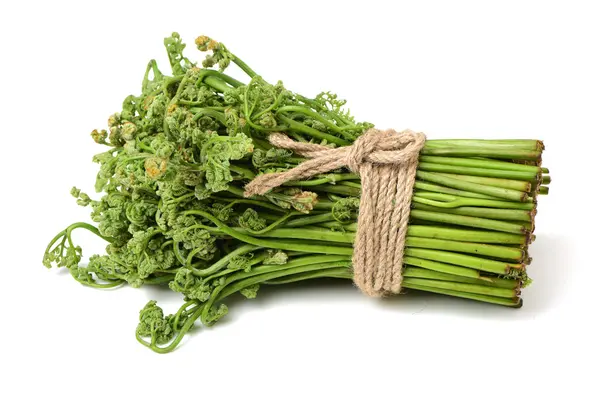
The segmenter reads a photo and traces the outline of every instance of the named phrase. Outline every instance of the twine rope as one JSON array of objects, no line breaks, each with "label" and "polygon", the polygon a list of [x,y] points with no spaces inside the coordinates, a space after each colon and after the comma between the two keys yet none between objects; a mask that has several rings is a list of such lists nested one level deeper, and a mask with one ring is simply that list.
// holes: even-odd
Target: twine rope
[{"label": "twine rope", "polygon": [[401,131],[371,129],[362,135],[350,146],[331,148],[316,144],[297,142],[280,133],[271,133],[269,140],[274,146],[291,150],[308,159],[294,168],[284,172],[264,174],[256,177],[245,188],[245,196],[261,195],[289,181],[303,179],[345,167],[361,176],[361,194],[357,228],[352,261],[354,272],[354,281],[361,291],[370,296],[377,297],[400,292],[402,281],[402,262],[409,217],[412,194],[418,162],[418,155],[425,142],[425,134],[407,130]]}]

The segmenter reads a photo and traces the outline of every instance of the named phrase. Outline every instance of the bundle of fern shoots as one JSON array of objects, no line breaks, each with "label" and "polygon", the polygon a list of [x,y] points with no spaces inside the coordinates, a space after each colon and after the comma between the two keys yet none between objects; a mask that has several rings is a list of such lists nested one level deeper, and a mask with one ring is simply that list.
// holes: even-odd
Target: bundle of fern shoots
[{"label": "bundle of fern shoots", "polygon": [[[228,312],[224,300],[235,294],[254,299],[260,287],[323,278],[353,279],[351,262],[361,187],[360,176],[343,169],[301,181],[292,181],[261,196],[244,197],[244,186],[257,175],[291,169],[305,160],[291,151],[272,147],[267,136],[279,131],[296,140],[334,147],[350,145],[373,124],[356,121],[344,108],[346,103],[328,91],[309,98],[286,89],[281,82],[270,84],[222,44],[202,35],[195,40],[196,48],[208,54],[199,67],[182,54],[185,46],[176,32],[164,40],[170,62],[171,74],[164,74],[153,60],[149,62],[143,78],[141,94],[126,96],[121,111],[108,117],[108,130],[94,130],[90,136],[105,150],[92,158],[100,166],[95,182],[97,201],[75,187],[71,192],[80,206],[90,206],[92,223],[76,222],[55,235],[42,258],[45,266],[66,267],[74,279],[89,287],[106,288],[127,284],[137,288],[157,284],[182,294],[183,304],[177,312],[169,316],[152,300],[141,310],[136,335],[139,342],[158,352],[171,352],[198,320],[205,326],[211,326]],[[521,290],[530,283],[526,270],[531,261],[527,249],[532,242],[538,194],[548,194],[549,171],[541,166],[542,142],[537,140],[428,140],[420,153],[403,261],[403,291],[425,291],[511,307],[521,307]],[[92,256],[82,264],[82,249],[73,243],[73,231],[80,229],[89,231],[107,242],[105,254]],[[243,82],[223,73],[233,62],[248,78]]]}]

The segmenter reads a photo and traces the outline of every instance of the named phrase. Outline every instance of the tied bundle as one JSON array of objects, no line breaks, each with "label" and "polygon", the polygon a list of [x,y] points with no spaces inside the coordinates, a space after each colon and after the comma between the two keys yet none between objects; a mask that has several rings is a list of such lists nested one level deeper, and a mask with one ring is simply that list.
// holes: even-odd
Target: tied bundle
[{"label": "tied bundle", "polygon": [[[140,312],[136,336],[139,342],[157,352],[171,352],[198,321],[210,327],[228,312],[224,299],[236,294],[254,299],[260,287],[321,279],[352,279],[365,294],[379,296],[417,290],[513,307],[521,307],[521,289],[531,283],[525,270],[531,262],[528,251],[533,235],[538,195],[548,193],[549,171],[541,166],[542,142],[537,140],[425,140],[424,135],[409,131],[378,131],[369,123],[356,121],[344,108],[345,102],[327,91],[311,98],[287,90],[281,82],[270,84],[222,44],[204,36],[195,39],[197,48],[209,54],[199,67],[182,54],[185,46],[177,33],[165,39],[172,74],[164,74],[152,59],[145,70],[141,94],[126,96],[121,111],[108,118],[108,130],[94,130],[90,136],[106,150],[93,158],[100,165],[94,188],[101,194],[96,200],[74,187],[72,193],[79,205],[91,207],[93,224],[79,221],[59,232],[45,249],[43,264],[67,268],[76,281],[95,288],[109,288],[126,284],[136,287],[159,284],[183,295],[183,305],[169,316],[152,300]],[[82,249],[74,244],[73,231],[89,231],[107,242],[105,254],[91,256],[86,264],[82,263]],[[233,63],[249,77],[245,83],[223,72]]]},{"label": "tied bundle", "polygon": [[360,176],[362,190],[360,196],[359,210],[352,262],[354,281],[363,292],[371,296],[379,296],[391,293],[396,294],[400,292],[402,277],[402,260],[409,217],[412,192],[419,153],[425,142],[425,135],[406,130],[400,133],[390,130],[383,132],[374,129],[370,129],[362,135],[350,146],[333,149],[317,144],[293,142],[283,135],[275,133],[270,135],[269,140],[276,147],[289,149],[310,159],[287,171],[265,174],[257,177],[246,186],[245,196],[262,195],[291,180],[310,178],[316,175],[340,169],[345,166]]}]

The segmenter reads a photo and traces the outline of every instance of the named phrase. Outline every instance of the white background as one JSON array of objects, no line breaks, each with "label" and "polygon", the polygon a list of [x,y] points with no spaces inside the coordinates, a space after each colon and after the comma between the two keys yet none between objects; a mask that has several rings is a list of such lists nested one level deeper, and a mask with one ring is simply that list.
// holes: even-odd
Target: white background
[{"label": "white background", "polygon": [[[463,2],[324,2],[196,1],[187,3],[165,0],[161,2],[3,2],[0,6],[1,129],[2,303],[0,397],[6,399],[43,398],[278,398],[537,398],[563,396],[580,399],[598,398],[598,269],[598,148],[600,96],[599,12],[591,2]],[[549,196],[541,199],[530,273],[535,283],[524,292],[524,308],[516,310],[434,295],[412,294],[382,301],[366,298],[349,284],[304,286],[263,291],[256,300],[230,303],[230,315],[214,328],[197,330],[176,352],[163,356],[155,354],[135,342],[134,333],[139,309],[153,297],[172,313],[181,301],[179,296],[161,290],[124,288],[105,292],[82,287],[62,271],[44,269],[41,263],[43,248],[55,233],[75,220],[88,220],[88,210],[76,206],[68,191],[74,184],[92,193],[96,167],[90,157],[100,150],[88,136],[93,128],[104,128],[107,116],[118,110],[125,95],[138,92],[147,60],[156,57],[167,71],[162,39],[176,29],[189,44],[201,33],[219,39],[269,81],[283,80],[288,88],[309,95],[331,89],[347,99],[357,119],[374,121],[378,127],[421,130],[433,138],[537,138],[546,141],[545,160],[553,179]],[[103,246],[84,235],[78,238],[88,257]],[[191,44],[187,56],[201,59]]]}]

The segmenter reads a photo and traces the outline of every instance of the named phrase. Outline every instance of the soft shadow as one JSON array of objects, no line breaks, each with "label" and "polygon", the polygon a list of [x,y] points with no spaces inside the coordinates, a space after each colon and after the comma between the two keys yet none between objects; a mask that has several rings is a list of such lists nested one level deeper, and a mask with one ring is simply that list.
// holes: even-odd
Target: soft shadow
[{"label": "soft shadow", "polygon": [[233,307],[240,303],[252,302],[252,307],[265,307],[271,304],[292,299],[300,299],[308,301],[317,301],[321,303],[330,299],[338,300],[345,297],[351,297],[359,295],[358,291],[348,279],[323,278],[316,280],[309,280],[290,283],[279,285],[261,285],[258,295],[255,299],[248,300],[242,296],[238,295],[233,295],[230,299],[224,300]]},{"label": "soft shadow", "polygon": [[[500,319],[509,320],[533,319],[538,315],[551,309],[564,295],[568,280],[567,261],[573,249],[569,247],[569,241],[559,235],[541,234],[529,249],[534,260],[528,270],[534,283],[523,291],[524,305],[519,309],[511,308],[438,294],[412,290],[398,296],[393,296],[381,299],[370,299],[365,297],[363,301],[376,301],[380,307],[395,313],[404,314],[452,315],[460,317],[496,320]],[[281,305],[291,300],[311,303],[315,302],[356,301],[362,296],[349,280],[343,279],[325,279],[303,281],[281,285],[261,285],[257,298],[249,300],[237,293],[223,301],[230,309],[229,314],[217,323],[217,327],[224,326],[233,323],[247,309],[259,310]],[[157,300],[161,306],[174,311],[182,304],[181,294],[173,292],[165,286],[146,286],[144,291],[147,298]],[[185,346],[189,340],[207,328],[197,323],[180,345]]]},{"label": "soft shadow", "polygon": [[[226,328],[230,324],[234,324],[239,317],[243,315],[246,309],[263,310],[284,304],[292,299],[307,302],[324,302],[343,299],[345,297],[361,296],[358,291],[348,279],[322,278],[324,279],[304,281],[280,285],[261,285],[257,297],[253,299],[248,299],[237,293],[215,304],[225,303],[229,309],[229,313],[212,327],[203,326],[198,319],[193,327],[187,333],[177,348],[185,347],[197,335],[202,334],[205,330]],[[160,306],[164,309],[166,314],[173,313],[183,304],[182,294],[170,291],[167,285],[144,286],[145,297],[149,300],[156,300]]]},{"label": "soft shadow", "polygon": [[528,268],[528,273],[534,282],[522,291],[523,304],[522,308],[517,309],[432,293],[423,292],[412,290],[403,295],[386,298],[381,300],[382,306],[391,308],[398,311],[414,313],[414,308],[423,307],[419,312],[451,314],[477,318],[506,319],[531,319],[540,314],[549,310],[562,299],[567,287],[569,274],[567,270],[568,260],[573,249],[569,247],[569,242],[565,237],[558,235],[540,234],[530,248],[530,255],[533,259],[532,263]]},{"label": "soft shadow", "polygon": [[183,299],[183,295],[174,291],[169,288],[167,284],[162,284],[158,285],[144,285],[141,289],[143,290],[145,297],[149,300],[156,300],[159,305],[166,304],[168,308],[171,305],[175,305],[180,304],[177,308],[184,303]]},{"label": "soft shadow", "polygon": [[522,291],[525,302],[523,308],[532,313],[541,313],[550,310],[555,304],[559,303],[565,294],[566,290],[569,285],[569,280],[575,266],[569,264],[569,260],[575,259],[572,254],[575,250],[571,246],[571,242],[565,235],[545,234],[537,235],[536,241],[530,246],[530,256],[533,257],[532,265],[528,266],[528,272],[533,281],[531,285]]},{"label": "soft shadow", "polygon": [[61,276],[66,275],[70,275],[70,272],[68,268],[53,268],[55,274]]}]

